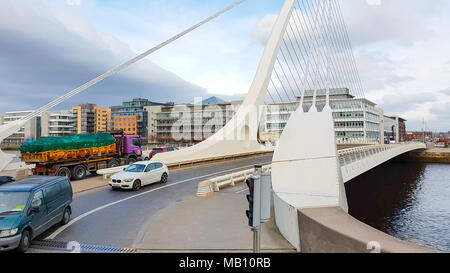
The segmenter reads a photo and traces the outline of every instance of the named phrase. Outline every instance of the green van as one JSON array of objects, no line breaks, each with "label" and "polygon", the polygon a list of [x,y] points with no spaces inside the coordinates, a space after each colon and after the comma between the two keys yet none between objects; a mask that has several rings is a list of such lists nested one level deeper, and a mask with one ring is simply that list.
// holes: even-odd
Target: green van
[{"label": "green van", "polygon": [[32,240],[59,222],[64,225],[69,222],[71,213],[71,206],[73,195],[71,185],[67,177],[40,177],[32,177],[0,185],[0,252],[16,249],[20,252],[25,252],[29,247]]}]

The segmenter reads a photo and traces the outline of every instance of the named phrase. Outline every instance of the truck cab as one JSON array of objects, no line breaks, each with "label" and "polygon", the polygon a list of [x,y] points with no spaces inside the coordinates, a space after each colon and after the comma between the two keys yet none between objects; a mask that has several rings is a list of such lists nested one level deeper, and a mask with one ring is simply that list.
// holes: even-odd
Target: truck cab
[{"label": "truck cab", "polygon": [[117,143],[117,152],[118,150],[125,161],[125,164],[131,164],[138,161],[138,160],[142,159],[142,149],[141,145],[140,136],[136,135],[126,135],[122,131],[118,132],[112,132],[111,135],[116,139]]}]

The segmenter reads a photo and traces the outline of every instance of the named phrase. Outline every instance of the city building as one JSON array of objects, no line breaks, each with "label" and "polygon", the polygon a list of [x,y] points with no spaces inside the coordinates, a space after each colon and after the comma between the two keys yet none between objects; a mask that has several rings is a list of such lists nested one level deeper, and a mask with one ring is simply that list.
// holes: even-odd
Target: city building
[{"label": "city building", "polygon": [[201,142],[223,128],[234,115],[241,103],[241,101],[217,103],[219,100],[215,99],[204,100],[208,104],[186,104],[159,106],[153,106],[145,107],[148,114],[148,129],[149,143],[189,142]]},{"label": "city building", "polygon": [[384,138],[385,143],[396,142],[396,143],[405,142],[406,140],[406,120],[400,117],[396,116],[385,116],[387,115],[383,116]]},{"label": "city building", "polygon": [[[2,142],[2,147],[9,146],[19,146],[26,142],[30,142],[37,139],[41,138],[41,117],[36,117],[31,120],[24,125],[19,131],[13,134],[7,138]],[[9,124],[9,123],[23,118],[28,115],[34,111],[15,111],[13,112],[6,112],[3,118],[3,124]]]},{"label": "city building", "polygon": [[95,115],[95,133],[106,133],[110,132],[112,128],[111,125],[111,109],[107,108],[100,107],[96,106],[98,107],[94,107]]},{"label": "city building", "polygon": [[419,141],[423,142],[425,137],[425,141],[432,141],[433,139],[433,133],[430,131],[408,131],[406,135],[406,140],[409,141]]},{"label": "city building", "polygon": [[164,105],[164,104],[152,102],[147,99],[141,98],[136,98],[131,101],[127,102],[123,102],[121,106],[113,106],[112,109],[113,109],[112,114],[113,118],[114,130],[123,130],[127,134],[136,134],[141,136],[144,141],[148,138],[148,113],[146,107],[150,106],[159,105]]},{"label": "city building", "polygon": [[99,107],[96,104],[87,103],[81,104],[72,108],[72,121],[74,125],[73,134],[94,134],[102,132],[109,132],[111,128],[111,110],[107,108]]},{"label": "city building", "polygon": [[68,136],[73,134],[75,129],[74,123],[72,121],[72,113],[69,109],[64,111],[45,112],[41,116],[41,125],[42,129],[41,134],[42,137],[55,137]]},{"label": "city building", "polygon": [[449,132],[445,132],[435,133],[434,136],[435,139],[450,139],[450,130]]},{"label": "city building", "polygon": [[[332,109],[335,123],[335,132],[338,143],[359,142],[381,143],[383,132],[382,128],[383,110],[377,108],[375,103],[363,98],[356,98],[350,94],[349,89],[346,88],[330,89],[330,105]],[[267,106],[265,122],[265,132],[274,133],[283,131],[292,113],[297,109],[301,98],[297,98],[296,102],[276,104],[272,104]],[[326,90],[318,90],[316,98],[316,107],[320,112],[325,105],[326,99]],[[313,90],[305,90],[303,109],[308,112],[313,102]]]},{"label": "city building", "polygon": [[114,117],[114,129],[122,131],[126,134],[131,135],[138,135],[139,133],[139,129],[138,122],[140,118],[139,116],[121,116],[117,117]]}]

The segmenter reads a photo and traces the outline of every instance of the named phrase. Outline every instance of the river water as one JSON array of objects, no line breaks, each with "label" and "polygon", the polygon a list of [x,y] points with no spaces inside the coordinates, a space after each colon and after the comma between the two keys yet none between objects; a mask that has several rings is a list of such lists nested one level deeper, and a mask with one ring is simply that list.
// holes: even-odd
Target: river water
[{"label": "river water", "polygon": [[424,246],[440,252],[450,252],[450,164],[442,164],[413,163],[390,161],[355,179],[346,183],[346,188],[350,214],[361,221],[373,227],[398,238],[414,244]]}]

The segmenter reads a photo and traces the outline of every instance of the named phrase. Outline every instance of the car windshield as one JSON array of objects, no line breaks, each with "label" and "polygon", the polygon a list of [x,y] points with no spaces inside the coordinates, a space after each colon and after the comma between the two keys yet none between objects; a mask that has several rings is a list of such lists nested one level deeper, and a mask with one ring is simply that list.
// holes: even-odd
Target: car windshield
[{"label": "car windshield", "polygon": [[153,152],[161,152],[164,150],[161,148],[156,148],[151,151]]},{"label": "car windshield", "polygon": [[21,212],[24,210],[27,203],[30,192],[0,192],[0,214],[12,213],[16,213]]},{"label": "car windshield", "polygon": [[134,165],[130,165],[129,167],[125,169],[125,172],[135,172],[133,173],[143,172],[146,166],[145,165],[137,164],[132,164]]}]

